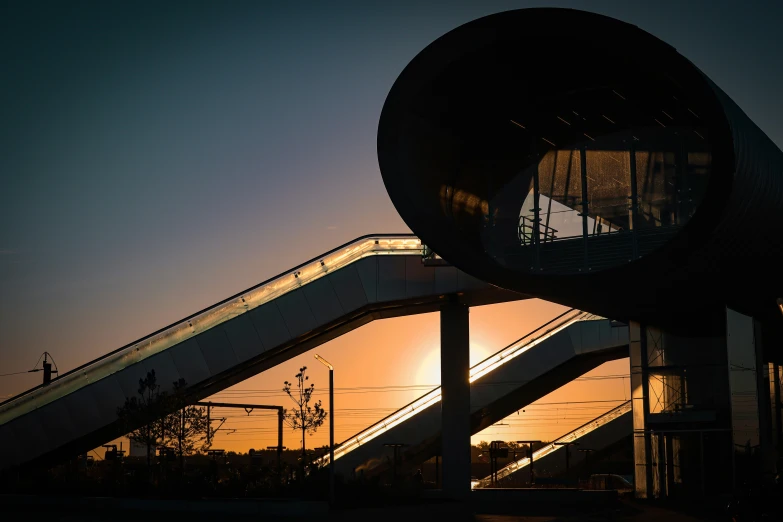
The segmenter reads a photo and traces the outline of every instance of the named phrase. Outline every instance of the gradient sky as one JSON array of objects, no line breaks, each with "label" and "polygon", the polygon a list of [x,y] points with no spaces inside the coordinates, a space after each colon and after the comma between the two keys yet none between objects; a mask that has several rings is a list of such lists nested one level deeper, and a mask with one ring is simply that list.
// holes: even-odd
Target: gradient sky
[{"label": "gradient sky", "polygon": [[[780,100],[783,2],[654,1],[648,2],[288,2],[170,2],[19,2],[0,4],[0,373],[27,370],[46,349],[64,371],[134,340],[358,236],[369,233],[407,231],[385,192],[377,166],[375,143],[378,118],[386,95],[400,71],[422,48],[446,31],[480,16],[509,9],[546,5],[592,10],[635,24],[673,45],[719,84],[779,146],[783,141],[783,104]],[[413,371],[437,344],[437,315],[373,323],[318,350],[327,357],[395,350],[397,355],[380,359],[390,384],[429,384],[430,376]],[[556,307],[535,302],[505,305],[472,313],[474,341],[492,352],[556,313]],[[299,359],[244,384],[242,389],[275,390],[297,370]],[[0,396],[12,395],[38,382],[40,373],[0,378]],[[338,386],[380,385],[377,379],[358,377],[347,355]],[[407,394],[385,393],[382,407],[405,403]],[[343,408],[360,407],[347,393]]]}]

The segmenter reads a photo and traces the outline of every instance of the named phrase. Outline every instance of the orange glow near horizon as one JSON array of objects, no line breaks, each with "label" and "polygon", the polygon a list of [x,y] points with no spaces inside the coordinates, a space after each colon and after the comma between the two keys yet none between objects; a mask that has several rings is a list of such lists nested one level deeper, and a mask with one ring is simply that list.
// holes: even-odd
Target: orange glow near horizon
[{"label": "orange glow near horizon", "polygon": [[[341,442],[440,385],[439,318],[437,313],[420,315],[376,321],[318,347],[206,399],[213,401],[291,406],[290,399],[282,392],[283,381],[292,379],[300,367],[307,366],[310,382],[315,384],[314,400],[319,400],[328,409],[328,369],[313,359],[316,352],[335,367],[335,440]],[[523,301],[470,308],[470,361],[474,365],[563,312],[567,308],[549,302],[534,299]],[[227,418],[213,440],[213,447],[240,453],[277,444],[275,412],[256,411],[248,415],[244,411],[213,409],[212,418]],[[566,413],[565,405],[556,407],[550,415],[563,417],[542,422],[542,414],[525,426],[516,425],[518,419],[513,419],[502,428],[494,426],[474,436],[472,441],[489,440],[507,435],[513,438],[531,437],[549,439],[560,435],[580,425],[585,414],[597,416],[617,404],[611,403],[595,403],[596,408]],[[624,397],[620,384],[614,380],[585,380],[571,383],[537,402],[557,402],[616,399]],[[328,422],[315,435],[306,437],[308,450],[328,445]],[[627,362],[615,361],[595,370],[588,375],[627,373]],[[292,450],[299,447],[299,435],[286,428],[284,432],[284,445]],[[531,410],[541,411],[541,407],[530,405]]]}]

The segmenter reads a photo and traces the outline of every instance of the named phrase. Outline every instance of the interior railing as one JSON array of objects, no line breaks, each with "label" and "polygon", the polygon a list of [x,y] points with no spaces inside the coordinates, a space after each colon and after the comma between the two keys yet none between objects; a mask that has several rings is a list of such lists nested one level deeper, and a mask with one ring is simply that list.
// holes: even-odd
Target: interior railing
[{"label": "interior railing", "polygon": [[518,228],[518,237],[522,245],[531,245],[535,243],[535,231],[538,230],[539,238],[539,243],[545,243],[557,239],[557,230],[541,222],[540,217],[537,224],[535,217],[520,216]]}]

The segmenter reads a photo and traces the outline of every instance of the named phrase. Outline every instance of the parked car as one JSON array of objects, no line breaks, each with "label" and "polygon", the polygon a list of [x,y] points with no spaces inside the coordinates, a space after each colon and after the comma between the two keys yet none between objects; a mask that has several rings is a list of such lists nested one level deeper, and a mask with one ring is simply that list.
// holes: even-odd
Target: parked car
[{"label": "parked car", "polygon": [[612,474],[595,474],[590,476],[588,484],[588,489],[599,490],[616,490],[620,492],[629,492],[634,490],[633,484],[620,475]]}]

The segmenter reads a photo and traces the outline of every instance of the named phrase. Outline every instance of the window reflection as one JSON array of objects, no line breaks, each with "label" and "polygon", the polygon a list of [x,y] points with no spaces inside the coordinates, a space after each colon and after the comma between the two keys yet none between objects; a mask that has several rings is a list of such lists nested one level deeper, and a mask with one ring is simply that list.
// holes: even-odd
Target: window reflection
[{"label": "window reflection", "polygon": [[[666,243],[691,217],[706,188],[711,160],[703,130],[697,133],[691,129],[632,129],[624,133],[592,137],[573,148],[545,150],[533,164],[523,169],[487,206],[507,215],[503,208],[514,205],[513,191],[516,195],[518,218],[514,242],[496,231],[485,234],[485,244],[499,262],[520,269],[540,271],[571,272],[601,269],[637,259]],[[488,226],[498,226],[499,222],[487,218]]]}]

